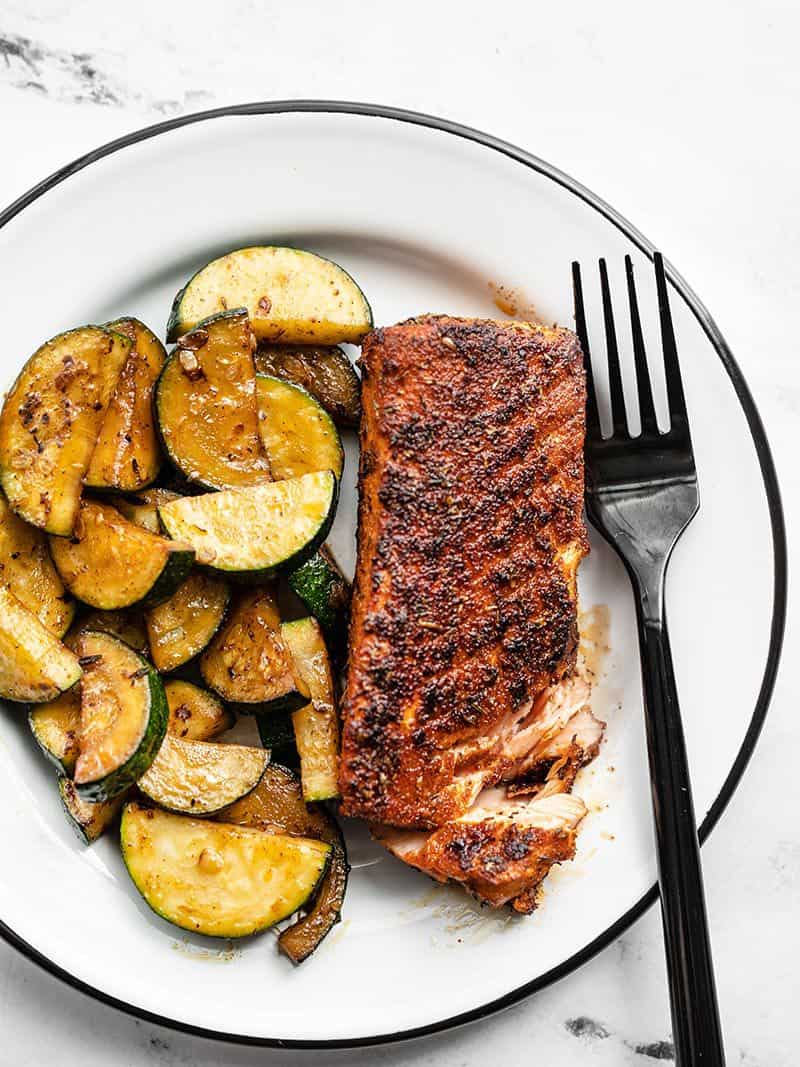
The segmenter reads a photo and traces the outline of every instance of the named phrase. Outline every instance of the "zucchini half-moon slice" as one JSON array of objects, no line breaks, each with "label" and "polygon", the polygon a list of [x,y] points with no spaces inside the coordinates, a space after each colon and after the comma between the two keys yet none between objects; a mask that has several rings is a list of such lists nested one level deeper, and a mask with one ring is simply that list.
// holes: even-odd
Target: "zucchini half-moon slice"
[{"label": "zucchini half-moon slice", "polygon": [[[34,706],[29,713],[29,724],[34,737],[45,756],[63,774],[69,776],[73,774],[79,750],[81,709],[81,687],[76,685],[50,702]],[[70,630],[65,639],[65,645],[74,652],[83,633],[90,632],[110,633],[140,653],[147,650],[147,638],[142,621],[133,613],[93,611],[85,615]]]},{"label": "zucchini half-moon slice", "polygon": [[84,800],[104,801],[113,799],[135,783],[147,770],[157,754],[166,733],[168,718],[167,703],[162,683],[155,669],[130,647],[111,635],[100,633],[83,633],[79,639],[77,647],[84,673],[81,685],[81,720],[79,750],[73,778],[79,795]]},{"label": "zucchini half-moon slice", "polygon": [[296,911],[310,898],[327,867],[332,846],[320,841],[186,817],[130,803],[122,810],[121,843],[124,862],[136,887],[150,907],[164,919],[184,929],[208,936],[235,938],[249,935],[272,926]]},{"label": "zucchini half-moon slice", "polygon": [[294,569],[313,553],[326,537],[334,518],[338,487],[337,479],[332,471],[320,471],[298,477],[237,490],[182,498],[159,507],[160,518],[169,536],[188,545],[195,551],[197,562],[229,575],[253,581],[267,581],[281,570]]},{"label": "zucchini half-moon slice", "polygon": [[27,521],[55,535],[70,535],[77,515],[83,482],[115,385],[132,346],[128,338],[100,327],[86,326],[59,335],[44,344],[27,362],[6,398],[0,417],[0,481],[13,511]]},{"label": "zucchini half-moon slice", "polygon": [[280,618],[274,597],[268,589],[256,589],[240,595],[227,621],[200,658],[200,669],[205,682],[225,700],[233,703],[239,712],[252,714],[267,711],[289,710],[299,707],[309,699],[309,690],[300,680],[294,668],[293,659],[280,633]]},{"label": "zucchini half-moon slice", "polygon": [[171,679],[164,683],[169,712],[168,733],[177,738],[201,741],[208,741],[234,726],[235,717],[218,698],[199,686],[181,679]]},{"label": "zucchini half-moon slice", "polygon": [[228,583],[221,579],[204,573],[192,573],[169,599],[146,612],[146,623],[153,663],[162,673],[174,670],[205,649],[221,625],[228,606],[230,591]]},{"label": "zucchini half-moon slice", "polygon": [[331,861],[323,879],[308,906],[308,913],[280,934],[279,949],[295,963],[300,963],[312,953],[339,920],[347,883],[349,869],[343,836],[333,817],[320,806],[305,804],[298,778],[286,768],[270,764],[254,791],[218,815],[223,822],[317,838],[332,845]]},{"label": "zucchini half-moon slice", "polygon": [[128,521],[112,506],[92,500],[84,500],[81,504],[73,536],[69,538],[50,538],[50,547],[55,564],[66,586],[77,598],[93,607],[105,610],[119,609],[138,604],[144,607],[158,603],[170,597],[186,577],[194,561],[194,552],[187,544],[180,545],[150,532]]},{"label": "zucchini half-moon slice", "polygon": [[260,434],[269,462],[273,478],[279,480],[295,477],[314,471],[332,470],[337,478],[341,477],[344,461],[344,454],[338,432],[330,416],[313,396],[300,387],[274,377],[256,375],[256,392]]},{"label": "zucchini half-moon slice", "polygon": [[197,272],[176,296],[167,327],[167,340],[173,341],[206,317],[229,308],[246,308],[258,341],[280,341],[286,343],[333,345],[343,342],[358,343],[372,327],[372,313],[364,294],[349,274],[337,264],[311,252],[278,246],[256,246],[233,251],[211,262]]},{"label": "zucchini half-moon slice", "polygon": [[254,790],[269,760],[269,753],[263,749],[239,745],[187,740],[171,736],[167,734],[151,766],[137,782],[139,790],[165,810],[197,816],[206,816],[216,813]]},{"label": "zucchini half-moon slice", "polygon": [[81,670],[77,657],[55,637],[7,588],[0,586],[0,698],[18,702],[40,703],[52,700],[73,686],[81,676]]},{"label": "zucchini half-moon slice", "polygon": [[210,317],[178,340],[178,345],[165,364],[156,389],[155,407],[162,442],[171,461],[187,480],[209,488],[226,489],[253,485],[270,480],[270,469],[259,437],[255,396],[254,341],[246,313],[241,309]]},{"label": "zucchini half-moon slice", "polygon": [[354,367],[345,353],[338,347],[274,344],[265,343],[259,346],[254,357],[257,373],[279,378],[302,387],[312,395],[332,417],[337,425],[348,427],[358,427],[361,411],[361,383]]},{"label": "zucchini half-moon slice", "polygon": [[74,601],[65,592],[65,587],[52,561],[44,532],[26,523],[13,512],[0,492],[0,583],[8,587],[18,600],[37,616],[44,626],[59,639],[64,635],[71,624],[75,611]]},{"label": "zucchini half-moon slice", "polygon": [[100,489],[109,488],[124,491],[137,491],[153,482],[159,473],[162,455],[152,411],[152,399],[156,383],[166,358],[164,347],[155,335],[140,321],[132,318],[124,318],[109,324],[108,328],[128,338],[133,345],[122,369],[105,415],[84,481],[87,486]]},{"label": "zucchini half-moon slice", "polygon": [[338,713],[336,708],[333,679],[324,638],[317,620],[309,617],[282,624],[281,634],[292,656],[298,680],[309,692],[311,701],[293,713],[292,718],[297,749],[300,759],[302,788],[305,801],[318,801],[339,797],[338,778],[340,742]]}]

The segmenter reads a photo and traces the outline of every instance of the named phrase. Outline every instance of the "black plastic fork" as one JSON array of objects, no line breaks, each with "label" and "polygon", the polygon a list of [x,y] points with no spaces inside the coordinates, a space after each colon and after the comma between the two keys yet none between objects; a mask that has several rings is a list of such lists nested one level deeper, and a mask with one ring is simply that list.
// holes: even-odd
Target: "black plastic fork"
[{"label": "black plastic fork", "polygon": [[602,435],[587,332],[579,263],[572,263],[576,327],[583,349],[587,374],[586,509],[591,522],[619,554],[632,581],[636,601],[660,890],[677,1067],[720,1067],[725,1063],[706,913],[699,848],[687,758],[665,615],[664,594],[667,566],[675,544],[699,508],[698,484],[662,256],[655,252],[654,260],[670,424],[668,431],[659,431],[630,256],[625,261],[641,432],[634,438],[629,431],[606,262],[599,263],[611,401],[612,433],[606,439]]}]

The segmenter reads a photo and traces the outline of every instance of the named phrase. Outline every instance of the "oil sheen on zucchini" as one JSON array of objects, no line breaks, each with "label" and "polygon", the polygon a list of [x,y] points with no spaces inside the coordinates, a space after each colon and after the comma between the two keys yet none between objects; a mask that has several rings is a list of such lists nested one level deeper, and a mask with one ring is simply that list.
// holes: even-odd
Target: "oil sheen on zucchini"
[{"label": "oil sheen on zucchini", "polygon": [[83,480],[117,380],[132,345],[129,339],[98,326],[87,326],[61,334],[44,344],[27,362],[7,396],[0,415],[0,482],[13,511],[32,524],[58,536],[70,535],[76,518]]},{"label": "oil sheen on zucchini", "polygon": [[258,346],[255,356],[256,371],[291,382],[302,387],[312,395],[332,417],[337,424],[346,427],[358,427],[361,411],[360,380],[352,363],[340,348],[304,345],[298,346],[266,343]]},{"label": "oil sheen on zucchini", "polygon": [[248,794],[257,784],[269,760],[269,753],[262,749],[240,745],[187,740],[167,734],[152,764],[137,783],[139,790],[165,810],[198,816],[207,816],[217,812]]},{"label": "oil sheen on zucchini", "polygon": [[155,385],[166,358],[164,347],[155,335],[140,321],[132,318],[124,318],[108,324],[109,329],[126,337],[131,341],[132,347],[119,376],[104,419],[84,481],[87,486],[125,491],[137,491],[150,484],[157,477],[161,464],[161,451],[152,411],[152,401]]},{"label": "oil sheen on zucchini", "polygon": [[331,799],[339,796],[338,781],[340,736],[333,681],[327,650],[321,630],[316,620],[310,617],[282,624],[281,633],[292,655],[298,680],[309,690],[311,702],[294,712],[292,716],[297,749],[300,759],[303,796],[308,801]]},{"label": "oil sheen on zucchini", "polygon": [[169,712],[168,733],[177,738],[202,741],[210,740],[234,726],[235,717],[218,698],[206,690],[188,681],[180,679],[165,680],[164,686]]},{"label": "oil sheen on zucchini", "polygon": [[209,488],[230,489],[258,484],[270,480],[269,466],[258,434],[253,355],[254,341],[246,313],[241,309],[210,317],[178,340],[178,345],[167,361],[157,385],[155,406],[161,438],[172,463],[190,481]]},{"label": "oil sheen on zucchini", "polygon": [[233,251],[209,263],[194,275],[175,299],[167,328],[167,339],[172,342],[203,319],[227,308],[246,308],[258,340],[297,344],[334,345],[343,342],[358,343],[372,327],[372,313],[364,295],[350,275],[335,263],[308,251],[276,246],[256,246]]},{"label": "oil sheen on zucchini", "polygon": [[296,911],[310,898],[326,869],[332,846],[320,841],[186,817],[130,803],[123,810],[121,826],[122,856],[134,884],[150,907],[163,918],[184,929],[208,936],[235,938],[249,935],[272,926]]},{"label": "oil sheen on zucchini", "polygon": [[55,637],[7,588],[0,586],[0,697],[12,701],[40,703],[52,700],[73,686],[81,676],[81,670],[77,657]]},{"label": "oil sheen on zucchini", "polygon": [[211,575],[195,572],[188,577],[169,599],[148,611],[145,615],[152,661],[162,673],[174,670],[191,659],[205,648],[219,628],[227,609],[230,592],[227,582]]},{"label": "oil sheen on zucchini", "polygon": [[159,516],[170,537],[189,545],[195,551],[198,562],[218,571],[250,580],[269,580],[277,571],[294,569],[307,559],[324,540],[333,521],[337,496],[337,479],[331,471],[321,471],[299,477],[242,489],[182,498],[159,507]]},{"label": "oil sheen on zucchini", "polygon": [[110,800],[122,793],[146,772],[156,755],[166,733],[168,718],[167,703],[162,683],[156,671],[138,653],[110,634],[88,632],[81,635],[78,642],[78,651],[84,672],[81,687],[81,719],[79,753],[74,770],[74,781],[80,798],[87,800]]},{"label": "oil sheen on zucchini", "polygon": [[307,908],[307,914],[281,933],[278,948],[295,963],[300,963],[310,955],[339,920],[347,884],[348,864],[343,836],[332,816],[318,805],[305,805],[298,778],[285,768],[273,764],[268,767],[254,791],[216,816],[222,821],[275,832],[282,832],[320,839],[332,845],[331,861],[324,877]]},{"label": "oil sheen on zucchini", "polygon": [[12,512],[4,496],[0,492],[0,583],[8,588],[40,621],[56,637],[62,637],[70,626],[75,612],[74,600],[66,594],[64,585],[51,559],[46,536],[42,531],[26,523]]},{"label": "oil sheen on zucchini", "polygon": [[56,566],[67,588],[81,601],[99,609],[112,610],[139,604],[143,607],[161,602],[171,596],[187,575],[194,560],[193,549],[154,534],[128,521],[112,506],[89,499],[82,501],[72,538],[50,538],[50,549]]},{"label": "oil sheen on zucchini", "polygon": [[260,433],[274,479],[281,480],[316,471],[332,470],[338,479],[342,476],[344,454],[338,432],[330,416],[311,394],[300,387],[274,377],[256,375],[256,392]]},{"label": "oil sheen on zucchini", "polygon": [[286,710],[299,707],[309,699],[309,691],[299,679],[290,653],[281,635],[278,610],[272,592],[264,587],[241,594],[232,609],[229,618],[201,657],[200,669],[205,682],[227,701],[233,702],[238,711],[247,713]]}]

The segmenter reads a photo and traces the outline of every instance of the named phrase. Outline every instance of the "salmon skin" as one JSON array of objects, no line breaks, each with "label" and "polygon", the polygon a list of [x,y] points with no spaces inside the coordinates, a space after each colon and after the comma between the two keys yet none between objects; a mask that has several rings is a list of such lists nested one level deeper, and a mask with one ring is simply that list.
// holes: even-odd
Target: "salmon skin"
[{"label": "salmon skin", "polygon": [[349,634],[349,660],[343,704],[343,739],[340,779],[343,813],[396,827],[432,830],[466,814],[483,790],[518,777],[537,738],[524,733],[536,697],[574,672],[578,639],[576,570],[588,547],[582,515],[585,382],[580,343],[571,331],[528,323],[427,316],[371,332],[364,341],[357,564]]}]

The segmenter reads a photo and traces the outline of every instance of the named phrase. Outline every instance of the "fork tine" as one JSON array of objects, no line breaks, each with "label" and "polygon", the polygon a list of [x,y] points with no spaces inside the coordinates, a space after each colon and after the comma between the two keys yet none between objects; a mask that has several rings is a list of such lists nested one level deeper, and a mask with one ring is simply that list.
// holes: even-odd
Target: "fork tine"
[{"label": "fork tine", "polygon": [[587,389],[586,413],[587,427],[587,436],[589,440],[598,440],[602,438],[591,360],[583,297],[580,264],[575,260],[572,265],[574,304],[574,312],[577,332],[584,356],[584,361]]},{"label": "fork tine", "polygon": [[687,414],[686,405],[671,314],[668,300],[667,285],[662,254],[656,251],[653,258],[655,270],[667,391],[671,430],[677,421],[686,423]]},{"label": "fork tine", "polygon": [[654,404],[652,388],[648,366],[636,292],[632,259],[626,254],[625,261],[635,366],[642,433],[658,433],[658,428]]},{"label": "fork tine", "polygon": [[613,433],[625,436],[628,432],[620,364],[606,263],[602,257],[599,262],[606,340]]}]

